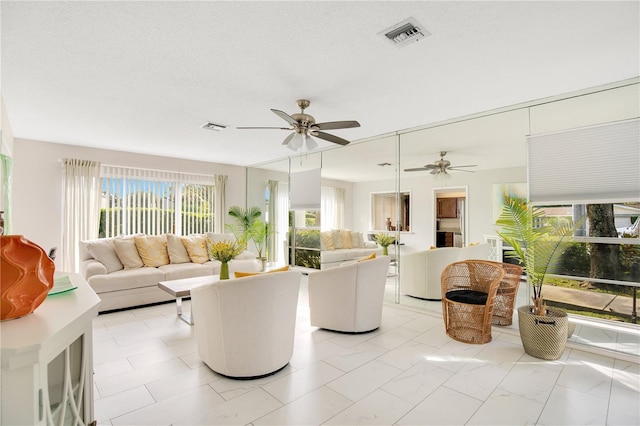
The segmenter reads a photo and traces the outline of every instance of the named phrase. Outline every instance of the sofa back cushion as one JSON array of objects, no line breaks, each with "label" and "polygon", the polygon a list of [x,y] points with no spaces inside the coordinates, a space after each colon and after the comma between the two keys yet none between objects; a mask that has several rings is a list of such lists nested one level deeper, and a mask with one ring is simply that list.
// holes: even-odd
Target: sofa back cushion
[{"label": "sofa back cushion", "polygon": [[170,263],[173,264],[190,263],[191,260],[187,251],[180,237],[173,234],[166,234],[167,242],[167,249],[169,257]]},{"label": "sofa back cushion", "polygon": [[113,243],[115,248],[116,254],[123,265],[125,269],[134,269],[143,267],[144,264],[139,254],[133,237],[126,237],[124,238],[117,238],[113,240]]},{"label": "sofa back cushion", "polygon": [[182,242],[187,252],[191,262],[201,264],[209,261],[209,256],[207,248],[207,241],[205,236],[199,235],[193,235],[191,236],[181,237]]},{"label": "sofa back cushion", "polygon": [[92,241],[86,242],[86,248],[89,254],[96,260],[105,266],[107,273],[109,273],[124,269],[123,265],[117,256],[113,242],[113,239],[101,239]]},{"label": "sofa back cushion", "polygon": [[146,267],[156,267],[169,264],[169,258],[167,248],[167,241],[165,235],[147,235],[143,236],[137,236],[133,238],[139,255]]}]

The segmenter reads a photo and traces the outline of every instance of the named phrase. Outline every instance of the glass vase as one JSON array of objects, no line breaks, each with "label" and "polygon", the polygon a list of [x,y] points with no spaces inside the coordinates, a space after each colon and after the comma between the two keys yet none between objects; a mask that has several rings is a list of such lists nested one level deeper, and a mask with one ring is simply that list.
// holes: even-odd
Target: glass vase
[{"label": "glass vase", "polygon": [[229,279],[229,266],[228,262],[223,261],[222,263],[221,261],[220,274],[220,280],[224,280]]},{"label": "glass vase", "polygon": [[383,246],[382,249],[383,249],[382,254],[386,256],[388,256],[388,246]]}]

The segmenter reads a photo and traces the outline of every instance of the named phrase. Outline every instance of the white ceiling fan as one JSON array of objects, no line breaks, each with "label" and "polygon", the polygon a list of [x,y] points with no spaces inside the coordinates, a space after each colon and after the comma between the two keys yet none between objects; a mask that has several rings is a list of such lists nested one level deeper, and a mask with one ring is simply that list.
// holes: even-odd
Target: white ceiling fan
[{"label": "white ceiling fan", "polygon": [[445,151],[439,151],[440,159],[436,161],[432,164],[429,164],[421,167],[404,169],[405,172],[422,171],[428,171],[437,178],[450,178],[449,171],[460,171],[474,173],[474,171],[470,170],[465,170],[464,168],[472,167],[476,167],[478,165],[472,165],[452,166],[450,161],[444,159],[444,156],[448,153]]},{"label": "white ceiling fan", "polygon": [[336,129],[360,127],[360,124],[356,121],[340,121],[316,123],[315,118],[303,111],[310,105],[310,101],[305,99],[298,99],[297,104],[301,111],[291,115],[276,109],[270,110],[288,123],[291,127],[237,127],[237,129],[276,129],[293,131],[284,139],[283,144],[294,151],[296,151],[306,144],[306,146],[309,151],[317,148],[318,144],[312,137],[316,137],[327,141],[341,145],[346,145],[350,143],[349,141],[334,135],[324,132],[324,130],[332,130]]}]

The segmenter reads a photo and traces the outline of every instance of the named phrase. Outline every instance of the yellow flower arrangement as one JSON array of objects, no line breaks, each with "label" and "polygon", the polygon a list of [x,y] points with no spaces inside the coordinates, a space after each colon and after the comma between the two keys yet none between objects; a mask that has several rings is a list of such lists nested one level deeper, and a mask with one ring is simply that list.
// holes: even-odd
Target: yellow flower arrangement
[{"label": "yellow flower arrangement", "polygon": [[210,257],[221,262],[228,262],[230,261],[241,253],[246,250],[246,242],[241,240],[237,241],[230,241],[226,240],[213,243],[209,238],[207,246]]},{"label": "yellow flower arrangement", "polygon": [[375,234],[374,238],[377,244],[379,244],[383,249],[383,255],[388,255],[388,246],[394,243],[396,238],[392,235],[387,233],[377,233],[379,234]]},{"label": "yellow flower arrangement", "polygon": [[385,233],[379,233],[374,235],[374,237],[377,244],[384,248],[394,243],[395,239],[396,238],[392,235]]}]

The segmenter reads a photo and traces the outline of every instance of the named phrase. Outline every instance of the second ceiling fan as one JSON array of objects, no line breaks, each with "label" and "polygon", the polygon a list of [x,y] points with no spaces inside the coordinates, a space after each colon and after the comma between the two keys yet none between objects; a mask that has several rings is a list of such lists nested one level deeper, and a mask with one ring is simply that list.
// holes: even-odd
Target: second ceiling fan
[{"label": "second ceiling fan", "polygon": [[324,132],[324,130],[332,130],[346,128],[360,127],[359,123],[353,120],[347,121],[339,121],[316,123],[315,118],[303,111],[310,105],[310,101],[305,99],[298,99],[297,104],[301,111],[291,115],[276,109],[270,110],[288,123],[291,127],[237,127],[237,129],[276,129],[293,131],[285,138],[283,142],[288,148],[296,151],[306,144],[308,150],[312,150],[318,147],[317,141],[313,140],[312,136],[334,143],[341,145],[346,145],[350,143],[349,141],[334,135]]},{"label": "second ceiling fan", "polygon": [[437,175],[448,176],[448,171],[461,171],[474,173],[472,170],[466,170],[463,168],[471,167],[475,167],[478,165],[473,165],[451,166],[450,161],[444,159],[444,156],[448,153],[445,151],[439,151],[440,159],[436,161],[432,164],[428,164],[424,166],[416,168],[412,168],[404,169],[405,172],[422,171],[430,171],[430,174],[439,176]]}]

